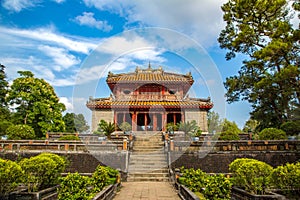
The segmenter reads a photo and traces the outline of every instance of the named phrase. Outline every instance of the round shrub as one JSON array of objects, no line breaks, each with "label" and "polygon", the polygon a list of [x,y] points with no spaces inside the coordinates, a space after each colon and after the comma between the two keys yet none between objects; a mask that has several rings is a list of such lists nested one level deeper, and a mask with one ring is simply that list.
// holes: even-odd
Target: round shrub
[{"label": "round shrub", "polygon": [[16,163],[12,161],[8,160],[5,160],[0,158],[0,197],[8,194],[11,192],[22,182],[24,173],[23,172],[22,168]]},{"label": "round shrub", "polygon": [[253,161],[257,161],[255,159],[249,158],[237,158],[239,159],[235,159],[234,161],[229,164],[229,170],[231,173],[235,173],[237,170],[238,169],[239,169],[241,165],[247,162]]},{"label": "round shrub", "polygon": [[58,189],[58,199],[61,200],[76,200],[83,199],[81,200],[91,199],[95,195],[91,191],[92,186],[90,177],[84,176],[83,176],[76,172],[77,173],[69,173],[66,177],[62,178],[62,180]]},{"label": "round shrub", "polygon": [[47,188],[55,185],[59,183],[59,179],[62,172],[64,171],[65,167],[65,162],[57,157],[53,154],[47,153],[43,154],[41,154],[37,156],[32,157],[28,159],[23,159],[20,163],[21,166],[25,173],[25,183],[26,183],[28,187],[28,191],[38,191],[38,190]]},{"label": "round shrub", "polygon": [[284,123],[280,126],[280,130],[281,129],[287,133],[289,135],[294,136],[300,134],[300,121],[289,121]]},{"label": "round shrub", "polygon": [[76,140],[77,141],[81,139],[77,136],[75,135],[74,135],[64,135],[60,137],[59,140]]},{"label": "round shrub", "polygon": [[274,128],[266,128],[262,130],[259,134],[259,139],[262,140],[277,140],[286,139],[286,134],[283,130]]},{"label": "round shrub", "polygon": [[13,125],[7,128],[6,131],[7,136],[8,134],[8,139],[13,140],[29,139],[33,139],[35,138],[35,134],[34,130],[31,126],[27,125],[23,124],[25,125]]},{"label": "round shrub", "polygon": [[237,169],[233,175],[234,183],[238,186],[243,188],[247,191],[253,194],[265,194],[265,191],[269,185],[269,177],[273,169],[271,166],[261,161],[253,160],[251,161],[241,163],[240,167]]},{"label": "round shrub", "polygon": [[276,189],[287,190],[292,190],[299,189],[300,187],[300,162],[299,162],[295,164],[290,164],[288,163],[284,166],[279,166],[275,168],[271,174],[271,183]]}]

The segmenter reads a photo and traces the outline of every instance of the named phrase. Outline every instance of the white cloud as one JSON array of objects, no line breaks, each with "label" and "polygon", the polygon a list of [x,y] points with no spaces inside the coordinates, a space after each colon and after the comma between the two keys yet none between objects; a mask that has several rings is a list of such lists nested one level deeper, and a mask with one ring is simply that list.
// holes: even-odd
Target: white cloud
[{"label": "white cloud", "polygon": [[72,111],[74,107],[71,101],[66,97],[59,97],[59,102],[64,104],[66,107],[67,112],[70,111]]},{"label": "white cloud", "polygon": [[37,48],[42,51],[47,55],[52,58],[54,62],[58,65],[55,70],[57,71],[61,71],[62,69],[66,69],[72,66],[77,65],[80,63],[80,60],[78,59],[73,55],[68,53],[65,49],[61,48],[53,47],[46,45],[41,45]]},{"label": "white cloud", "polygon": [[24,9],[28,9],[29,8],[34,7],[41,1],[37,0],[3,0],[2,2],[2,6],[6,9],[12,11],[19,12]]},{"label": "white cloud", "polygon": [[81,25],[84,25],[90,27],[94,27],[100,30],[102,30],[106,32],[108,32],[112,30],[112,26],[107,23],[107,21],[103,21],[95,19],[94,17],[94,13],[88,12],[84,12],[83,15],[80,15],[75,18],[75,21]]},{"label": "white cloud", "polygon": [[65,0],[52,0],[59,4],[65,2]]},{"label": "white cloud", "polygon": [[[19,40],[23,40],[22,44],[27,44],[23,41],[27,40],[31,40],[27,42],[31,42],[30,43],[36,42],[40,42],[49,44],[53,44],[58,46],[63,47],[71,51],[87,54],[92,50],[96,48],[98,44],[94,42],[96,41],[89,41],[83,38],[78,38],[70,36],[65,36],[61,34],[54,33],[54,31],[48,28],[30,29],[20,29],[1,27],[0,25],[0,33],[9,35],[12,38],[16,38]],[[14,43],[16,42],[12,41],[10,42]],[[1,38],[0,41],[2,40]]]},{"label": "white cloud", "polygon": [[214,44],[218,35],[224,24],[222,17],[222,12],[220,6],[227,1],[225,0],[214,1],[208,0],[189,0],[185,1],[179,0],[164,0],[166,1],[156,0],[149,1],[143,0],[104,0],[100,1],[96,0],[83,0],[87,6],[93,6],[101,10],[108,10],[111,12],[116,13],[124,17],[128,20],[129,25],[139,23],[146,26],[152,26],[173,29],[190,36],[205,46],[209,46]]},{"label": "white cloud", "polygon": [[149,43],[146,39],[136,35],[132,34],[130,36],[126,37],[120,37],[118,36],[110,38],[102,43],[102,44],[95,50],[100,52],[107,53],[115,55],[119,55],[124,54],[124,52],[130,53],[131,52],[141,50],[147,48],[153,48],[156,46],[153,44]]}]

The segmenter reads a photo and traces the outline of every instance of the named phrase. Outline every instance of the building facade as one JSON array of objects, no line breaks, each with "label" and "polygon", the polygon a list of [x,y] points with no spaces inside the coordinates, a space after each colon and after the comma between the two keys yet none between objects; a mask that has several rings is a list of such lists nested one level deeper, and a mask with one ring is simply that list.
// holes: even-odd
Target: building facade
[{"label": "building facade", "polygon": [[144,69],[137,67],[135,72],[118,74],[114,74],[109,72],[106,81],[112,93],[108,98],[90,98],[87,103],[87,107],[92,110],[92,131],[96,130],[99,123],[102,119],[108,122],[114,122],[116,126],[124,122],[128,122],[132,127],[132,131],[156,131],[160,130],[165,131],[167,123],[174,123],[185,122],[195,120],[202,131],[207,131],[207,112],[214,106],[208,97],[208,99],[192,98],[188,98],[188,92],[194,81],[190,72],[186,75],[166,72],[160,67],[157,69],[152,69],[149,63],[148,68]]}]

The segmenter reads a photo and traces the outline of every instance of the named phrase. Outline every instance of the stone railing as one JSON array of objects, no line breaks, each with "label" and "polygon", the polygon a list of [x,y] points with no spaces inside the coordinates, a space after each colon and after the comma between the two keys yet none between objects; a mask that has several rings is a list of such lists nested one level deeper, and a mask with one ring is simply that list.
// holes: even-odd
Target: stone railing
[{"label": "stone railing", "polygon": [[210,151],[214,152],[227,151],[300,151],[300,141],[284,140],[251,140],[245,141],[247,140],[231,141],[199,141],[195,142],[187,141],[179,141],[169,140],[169,151],[185,151],[189,152],[202,151]]},{"label": "stone railing", "polygon": [[111,151],[128,150],[129,148],[128,140],[123,138],[122,140],[108,141],[110,140],[100,141],[62,141],[40,140],[0,140],[0,152],[7,151],[18,151],[16,152],[23,151],[76,151],[80,152],[101,151]]}]

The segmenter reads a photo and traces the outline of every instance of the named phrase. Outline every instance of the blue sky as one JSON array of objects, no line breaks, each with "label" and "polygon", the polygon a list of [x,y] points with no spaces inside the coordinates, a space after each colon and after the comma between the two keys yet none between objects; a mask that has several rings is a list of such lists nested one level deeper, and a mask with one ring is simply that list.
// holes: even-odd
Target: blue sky
[{"label": "blue sky", "polygon": [[89,122],[91,113],[84,105],[90,96],[97,97],[104,97],[109,96],[109,90],[105,83],[105,78],[109,70],[115,73],[128,72],[134,70],[136,66],[147,67],[149,61],[154,69],[161,66],[167,71],[182,73],[192,72],[195,82],[190,95],[203,98],[211,97],[215,105],[214,109],[229,120],[234,121],[242,128],[245,122],[249,117],[250,107],[245,101],[227,105],[224,98],[225,89],[222,83],[229,76],[235,75],[241,66],[242,55],[231,61],[225,61],[225,51],[220,49],[217,42],[218,35],[224,26],[220,7],[226,0],[167,0],[163,1],[155,0],[150,1],[138,0],[2,0],[0,7],[0,63],[6,66],[6,73],[10,82],[18,76],[17,71],[24,70],[30,70],[39,78],[43,78],[53,86],[61,101],[67,106],[68,112],[83,113]]}]

